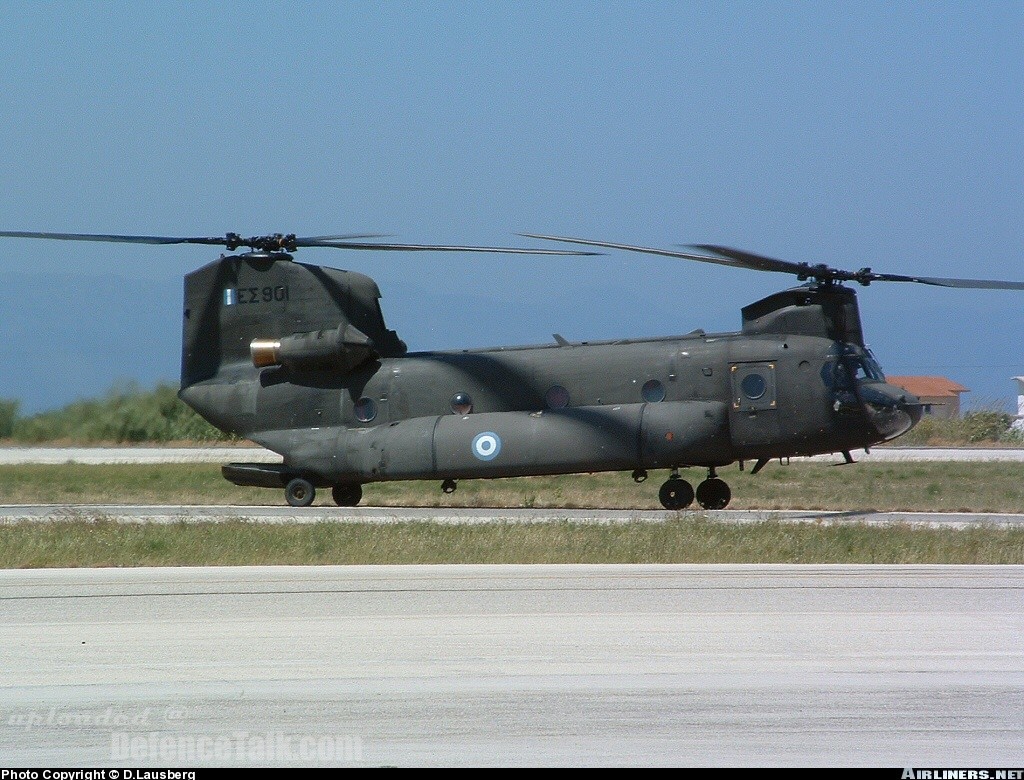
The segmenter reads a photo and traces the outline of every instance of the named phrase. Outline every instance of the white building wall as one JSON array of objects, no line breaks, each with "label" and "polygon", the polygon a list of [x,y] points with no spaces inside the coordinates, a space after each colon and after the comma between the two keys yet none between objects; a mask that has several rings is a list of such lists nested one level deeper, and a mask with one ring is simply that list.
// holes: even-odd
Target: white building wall
[{"label": "white building wall", "polygon": [[1024,432],[1024,376],[1012,377],[1017,384],[1018,393],[1017,398],[1017,418],[1011,426],[1015,429]]}]

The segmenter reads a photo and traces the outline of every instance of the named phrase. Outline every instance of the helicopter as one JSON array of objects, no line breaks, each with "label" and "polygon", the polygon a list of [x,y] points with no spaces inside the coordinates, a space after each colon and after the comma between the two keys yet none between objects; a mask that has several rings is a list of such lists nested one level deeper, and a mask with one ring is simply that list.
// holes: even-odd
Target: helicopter
[{"label": "helicopter", "polygon": [[[626,471],[638,485],[655,469],[669,472],[658,495],[665,510],[726,508],[732,491],[717,470],[735,463],[755,474],[774,459],[839,453],[851,464],[852,452],[898,438],[920,421],[923,406],[917,397],[890,383],[864,341],[856,290],[846,283],[904,282],[946,287],[1024,290],[1024,282],[908,276],[784,261],[720,245],[695,244],[681,251],[534,233],[519,236],[582,247],[572,250],[381,243],[379,233],[300,238],[291,233],[259,236],[175,237],[2,231],[0,237],[154,244],[221,245],[230,252],[184,276],[180,399],[217,428],[282,455],[282,463],[228,463],[221,474],[235,485],[281,489],[289,506],[308,507],[322,488],[342,507],[358,506],[367,483],[400,480],[437,480],[446,494],[456,491],[459,480]],[[555,334],[553,344],[415,352],[384,322],[377,283],[362,273],[295,261],[297,249],[314,247],[377,251],[447,251],[577,255],[619,250],[796,276],[799,284],[742,307],[740,331],[575,343]],[[696,487],[679,473],[692,467],[706,472]]]}]

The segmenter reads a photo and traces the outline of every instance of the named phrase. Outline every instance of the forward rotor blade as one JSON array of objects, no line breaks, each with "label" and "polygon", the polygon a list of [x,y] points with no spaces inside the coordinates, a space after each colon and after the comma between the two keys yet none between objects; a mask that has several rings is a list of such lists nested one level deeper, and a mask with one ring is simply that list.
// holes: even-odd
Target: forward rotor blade
[{"label": "forward rotor blade", "polygon": [[952,278],[922,277],[915,277],[886,274],[873,274],[872,281],[914,282],[928,285],[964,289],[991,289],[1024,290],[1024,282],[993,280],[983,280]]},{"label": "forward rotor blade", "polygon": [[697,245],[701,248],[715,252],[741,261],[750,267],[762,267],[766,270],[778,270],[789,269],[792,273],[807,274],[820,278],[828,277],[867,284],[878,281],[903,282],[910,282],[936,286],[966,289],[1009,289],[1024,290],[1024,282],[931,277],[878,273],[865,269],[854,272],[837,269],[822,265],[808,266],[774,259],[739,250],[713,245]]},{"label": "forward rotor blade", "polygon": [[877,281],[910,282],[950,288],[1024,290],[1024,282],[931,277],[876,273],[867,268],[852,271],[835,268],[822,264],[794,263],[720,245],[706,244],[689,245],[710,254],[681,252],[585,239],[535,234],[519,234],[526,237],[610,248],[757,270],[787,273],[797,276],[800,280],[815,279],[821,282],[836,282],[849,281],[867,285]]},{"label": "forward rotor blade", "polygon": [[[807,273],[809,268],[814,268],[807,264],[803,264],[771,258],[745,251],[717,245],[701,244],[692,247],[731,259],[742,266],[756,270],[790,273],[800,276]],[[818,266],[816,270],[824,271],[829,269],[825,266]]]}]

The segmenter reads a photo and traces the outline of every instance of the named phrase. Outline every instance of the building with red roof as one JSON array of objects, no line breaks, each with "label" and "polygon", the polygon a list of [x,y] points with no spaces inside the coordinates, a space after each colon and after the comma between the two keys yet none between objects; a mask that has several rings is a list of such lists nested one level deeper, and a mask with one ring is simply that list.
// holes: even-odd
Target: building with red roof
[{"label": "building with red roof", "polygon": [[886,375],[886,382],[898,386],[918,397],[923,405],[923,416],[930,416],[946,418],[955,418],[960,416],[960,394],[970,390],[966,387],[945,377],[933,376],[892,376]]}]

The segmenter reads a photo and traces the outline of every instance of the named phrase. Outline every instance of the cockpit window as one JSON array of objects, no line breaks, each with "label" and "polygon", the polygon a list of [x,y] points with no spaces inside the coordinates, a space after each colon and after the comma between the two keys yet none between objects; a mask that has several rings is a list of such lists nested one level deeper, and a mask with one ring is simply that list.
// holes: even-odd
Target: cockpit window
[{"label": "cockpit window", "polygon": [[828,386],[841,390],[849,390],[853,388],[855,382],[866,381],[885,381],[885,377],[876,361],[872,358],[865,356],[847,356],[825,364],[822,371],[822,378]]},{"label": "cockpit window", "polygon": [[873,356],[869,356],[861,359],[864,361],[866,370],[870,378],[879,381],[885,381],[885,376],[880,366]]},{"label": "cockpit window", "polygon": [[863,356],[855,358],[847,358],[847,362],[850,368],[853,373],[854,379],[859,381],[863,380],[884,381],[884,376],[878,364],[870,357]]}]

